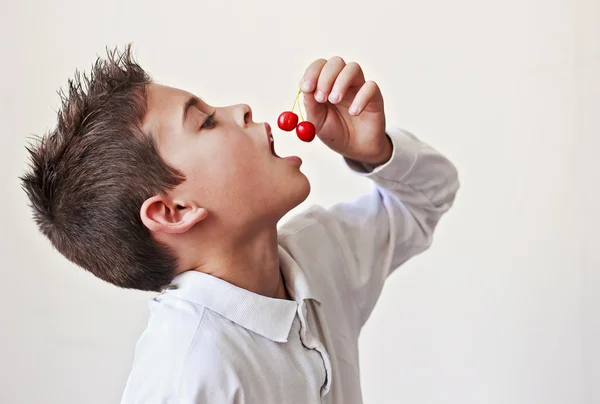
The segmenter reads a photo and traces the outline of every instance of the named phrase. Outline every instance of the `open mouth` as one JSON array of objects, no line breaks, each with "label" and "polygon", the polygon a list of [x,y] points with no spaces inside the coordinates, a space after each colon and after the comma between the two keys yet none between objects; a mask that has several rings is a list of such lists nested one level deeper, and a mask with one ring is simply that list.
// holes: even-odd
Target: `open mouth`
[{"label": "open mouth", "polygon": [[274,139],[270,125],[267,123],[265,123],[265,133],[267,137],[269,143],[269,147],[272,155],[277,158],[282,160],[286,160],[295,163],[299,168],[302,164],[302,160],[297,156],[281,157],[276,153],[274,143]]},{"label": "open mouth", "polygon": [[272,134],[271,127],[266,122],[265,124],[266,130],[271,152],[275,157],[280,158],[275,151],[274,142],[274,138]]},{"label": "open mouth", "polygon": [[271,153],[276,157],[280,158],[275,151],[274,143],[274,139],[272,134],[269,134],[270,145]]}]

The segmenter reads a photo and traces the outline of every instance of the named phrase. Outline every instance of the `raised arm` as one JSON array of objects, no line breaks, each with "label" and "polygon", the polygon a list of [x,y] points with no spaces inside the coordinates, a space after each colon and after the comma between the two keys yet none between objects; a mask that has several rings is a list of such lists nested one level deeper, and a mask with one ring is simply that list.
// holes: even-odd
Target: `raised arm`
[{"label": "raised arm", "polygon": [[358,306],[361,325],[365,322],[379,297],[385,280],[392,271],[413,256],[423,251],[430,246],[434,230],[440,218],[452,206],[459,184],[456,169],[450,161],[432,148],[416,139],[413,135],[403,130],[388,128],[387,133],[393,143],[393,151],[390,160],[379,167],[371,167],[346,159],[349,166],[356,172],[373,180],[373,190],[351,202],[340,203],[327,210],[320,211],[319,219],[339,244],[344,261],[340,269],[346,273],[353,297]]},{"label": "raised arm", "polygon": [[319,138],[331,149],[343,156],[351,168],[374,181],[374,191],[350,203],[340,203],[329,210],[317,209],[312,213],[322,224],[327,237],[331,237],[341,248],[340,266],[334,270],[345,272],[350,290],[358,308],[358,319],[361,325],[369,315],[379,295],[385,279],[392,270],[430,245],[434,229],[442,214],[450,208],[458,187],[457,171],[449,160],[405,131],[386,127],[383,96],[377,84],[372,81],[366,81],[361,67],[355,63],[347,63],[341,58],[335,57],[328,60],[318,59],[308,67],[301,82],[305,105],[310,119],[315,125]]}]

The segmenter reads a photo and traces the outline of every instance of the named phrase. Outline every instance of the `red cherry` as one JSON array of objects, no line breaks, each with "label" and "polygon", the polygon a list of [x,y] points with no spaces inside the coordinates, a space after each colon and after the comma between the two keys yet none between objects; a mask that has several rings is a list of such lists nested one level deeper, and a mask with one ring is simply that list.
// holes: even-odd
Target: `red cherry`
[{"label": "red cherry", "polygon": [[291,111],[285,111],[279,116],[278,121],[278,127],[285,131],[292,131],[297,126],[298,122],[298,115]]},{"label": "red cherry", "polygon": [[296,128],[296,132],[299,139],[305,142],[311,142],[315,138],[316,130],[315,126],[311,122],[307,121],[303,121],[298,124]]}]

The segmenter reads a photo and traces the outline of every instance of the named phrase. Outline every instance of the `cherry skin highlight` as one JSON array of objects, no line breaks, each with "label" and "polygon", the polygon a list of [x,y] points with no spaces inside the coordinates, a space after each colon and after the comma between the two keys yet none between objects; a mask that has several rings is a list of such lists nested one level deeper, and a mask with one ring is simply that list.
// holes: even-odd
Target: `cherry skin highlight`
[{"label": "cherry skin highlight", "polygon": [[303,121],[298,124],[296,128],[296,132],[299,139],[305,142],[311,142],[315,137],[316,131],[315,127],[311,122],[307,121]]},{"label": "cherry skin highlight", "polygon": [[281,130],[288,131],[288,132],[293,130],[297,127],[298,121],[298,115],[291,111],[285,111],[279,116],[278,121],[278,126]]}]

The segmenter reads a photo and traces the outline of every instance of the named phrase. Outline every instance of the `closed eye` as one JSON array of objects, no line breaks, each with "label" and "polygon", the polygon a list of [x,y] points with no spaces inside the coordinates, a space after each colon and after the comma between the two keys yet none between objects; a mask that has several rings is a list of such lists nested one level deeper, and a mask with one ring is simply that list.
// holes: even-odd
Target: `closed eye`
[{"label": "closed eye", "polygon": [[200,128],[201,129],[209,128],[213,128],[216,124],[214,117],[215,117],[216,111],[217,110],[207,117],[207,118],[203,123]]}]

